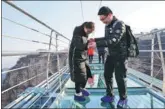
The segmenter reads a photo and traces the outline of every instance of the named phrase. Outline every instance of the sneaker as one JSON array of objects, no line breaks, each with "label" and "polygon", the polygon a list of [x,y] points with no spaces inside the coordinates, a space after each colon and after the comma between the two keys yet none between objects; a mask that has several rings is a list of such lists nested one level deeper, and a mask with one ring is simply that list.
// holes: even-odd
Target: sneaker
[{"label": "sneaker", "polygon": [[74,96],[74,100],[82,102],[85,101],[85,97],[83,95],[79,95],[81,96],[75,94]]},{"label": "sneaker", "polygon": [[86,90],[88,89],[81,89],[82,95],[85,96],[89,96],[90,94],[91,93]]},{"label": "sneaker", "polygon": [[119,100],[117,104],[117,107],[122,108],[127,108],[127,104],[128,100],[126,99],[122,100]]},{"label": "sneaker", "polygon": [[101,106],[104,107],[109,108],[112,109],[110,108],[114,109],[115,107],[115,102],[101,102]]},{"label": "sneaker", "polygon": [[113,102],[114,100],[114,96],[112,96],[112,97],[107,95],[101,98],[102,103],[103,102]]}]

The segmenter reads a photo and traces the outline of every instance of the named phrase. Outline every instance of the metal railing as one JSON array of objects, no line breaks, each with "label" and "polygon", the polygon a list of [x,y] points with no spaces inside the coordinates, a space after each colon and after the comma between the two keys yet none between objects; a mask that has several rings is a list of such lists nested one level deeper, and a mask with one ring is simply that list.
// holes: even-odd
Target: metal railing
[{"label": "metal railing", "polygon": [[[45,36],[47,36],[48,39],[49,37],[49,42],[44,42],[36,40],[32,40],[21,38],[11,36],[4,34],[6,35],[2,35],[2,37],[7,38],[17,39],[23,41],[28,41],[28,42],[44,44],[44,45],[49,46],[47,50],[39,51],[2,51],[2,57],[16,56],[27,55],[40,55],[44,54],[44,57],[47,57],[46,73],[44,72],[40,73],[17,84],[6,89],[1,92],[1,94],[3,94],[19,86],[44,74],[46,74],[46,78],[44,82],[46,83],[46,90],[48,91],[51,87],[48,86],[51,84],[49,80],[50,79],[49,74],[50,72],[53,73],[50,68],[50,63],[55,60],[51,60],[51,54],[55,55],[56,56],[57,66],[54,67],[57,67],[57,72],[60,76],[60,77],[58,77],[60,85],[60,91],[61,91],[61,70],[60,65],[61,67],[60,56],[61,54],[65,54],[68,55],[68,51],[60,50],[59,49],[58,43],[59,41],[65,43],[63,44],[67,46],[63,46],[67,48],[70,43],[70,39],[66,37],[57,31],[35,17],[33,16],[29,13],[17,6],[13,3],[10,1],[2,1],[4,2],[12,7],[23,14],[28,17],[45,27],[49,29],[50,30],[50,34],[48,34],[44,33],[39,30],[30,27],[5,17],[2,17],[2,19],[19,26],[30,30],[36,32]],[[14,72],[21,70],[22,70],[39,65],[41,64],[39,63],[30,65],[24,66],[22,66],[18,68],[12,69],[5,71],[4,71],[0,74],[6,74]],[[54,45],[52,42],[54,39],[56,43]],[[68,61],[68,57],[67,55],[65,60],[64,58],[64,60]],[[53,46],[55,50],[52,50],[52,48]],[[53,33],[55,33],[55,36],[53,36]],[[36,85],[38,86],[37,83]]]},{"label": "metal railing", "polygon": [[[145,79],[144,76],[139,77],[139,79],[141,79],[147,82],[149,82],[150,86],[151,89],[153,86],[153,81],[154,83],[156,79],[155,79],[158,75],[162,73],[163,77],[161,90],[162,90],[165,95],[165,64],[164,60],[165,62],[165,58],[163,54],[164,53],[165,55],[165,49],[162,49],[162,44],[163,46],[165,42],[162,42],[160,38],[160,34],[161,32],[165,32],[165,29],[161,29],[150,33],[148,33],[138,37],[139,39],[144,40],[150,40],[151,42],[151,44],[147,44],[147,46],[148,46],[150,47],[146,50],[140,50],[140,53],[138,57],[136,58],[130,59],[130,61],[134,61],[134,63],[133,64],[138,66],[142,68],[140,69],[144,69],[150,71],[150,76],[152,77],[152,81]],[[142,53],[151,53],[151,56],[144,56],[140,54]],[[145,64],[150,65],[150,68],[147,67],[146,69]],[[140,45],[139,43],[139,47],[145,47],[146,45]],[[156,70],[158,71],[153,71],[155,70],[153,69],[157,67],[158,67],[160,68]],[[155,49],[156,44],[159,48],[159,50]],[[141,59],[139,60],[141,60],[139,64],[138,61],[135,59]],[[148,38],[143,39],[144,37],[148,37],[146,36],[151,36],[147,39]],[[159,61],[161,63],[155,63],[155,61]],[[147,62],[144,60],[150,60],[150,62],[147,61]],[[154,87],[156,87],[156,84],[154,84]],[[138,70],[138,69],[139,68],[135,69]],[[159,83],[158,87],[160,85]],[[165,37],[164,35],[163,37]],[[148,50],[149,49],[151,50]],[[155,54],[157,55],[154,55]]]}]

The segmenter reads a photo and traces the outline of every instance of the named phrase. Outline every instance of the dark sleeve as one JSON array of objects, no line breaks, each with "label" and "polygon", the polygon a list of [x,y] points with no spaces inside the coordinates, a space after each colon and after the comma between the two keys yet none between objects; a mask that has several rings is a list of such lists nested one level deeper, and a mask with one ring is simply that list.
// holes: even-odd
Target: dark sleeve
[{"label": "dark sleeve", "polygon": [[107,46],[106,42],[107,44],[106,39],[105,37],[100,37],[102,38],[95,38],[97,48],[98,47],[107,47]]},{"label": "dark sleeve", "polygon": [[123,22],[118,22],[115,26],[112,33],[110,37],[106,38],[108,37],[98,38],[95,39],[95,40],[98,47],[101,46],[102,47],[106,47],[110,45],[111,46],[112,45],[116,45],[121,39],[123,37],[126,30],[125,31],[125,26]]},{"label": "dark sleeve", "polygon": [[73,43],[77,50],[86,50],[87,48],[87,40],[81,36],[74,36],[73,39]]}]

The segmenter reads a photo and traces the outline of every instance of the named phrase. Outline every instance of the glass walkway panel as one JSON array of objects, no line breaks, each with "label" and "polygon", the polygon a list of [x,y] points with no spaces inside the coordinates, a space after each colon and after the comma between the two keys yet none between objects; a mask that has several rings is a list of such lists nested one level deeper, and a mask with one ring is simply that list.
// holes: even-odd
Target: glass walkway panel
[{"label": "glass walkway panel", "polygon": [[[115,79],[114,80],[114,86],[115,102],[110,104],[111,103],[105,103],[101,102],[101,97],[103,97],[106,93],[106,87],[103,76],[104,68],[103,64],[99,64],[92,62],[95,64],[90,64],[91,70],[92,68],[92,73],[94,77],[94,85],[89,85],[91,84],[87,83],[86,88],[90,91],[91,95],[88,97],[86,97],[86,101],[84,102],[78,102],[74,100],[75,88],[74,90],[75,86],[74,83],[69,79],[65,85],[64,91],[60,94],[59,95],[50,107],[53,108],[53,107],[60,108],[116,108],[117,103],[119,99],[117,85]],[[128,108],[165,108],[165,99],[162,94],[160,94],[157,92],[145,86],[143,82],[133,77],[130,72],[135,71],[129,68],[127,74],[128,72],[127,79],[127,83],[128,103]],[[98,62],[97,59],[98,58],[94,58],[95,62]]]}]

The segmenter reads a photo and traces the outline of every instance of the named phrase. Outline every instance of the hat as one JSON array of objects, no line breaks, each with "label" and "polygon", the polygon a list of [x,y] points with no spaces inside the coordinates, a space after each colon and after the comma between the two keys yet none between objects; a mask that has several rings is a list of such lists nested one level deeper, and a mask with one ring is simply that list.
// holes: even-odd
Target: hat
[{"label": "hat", "polygon": [[109,7],[105,6],[104,6],[100,8],[98,14],[99,15],[109,15],[107,14],[112,13],[113,15],[113,13]]}]

